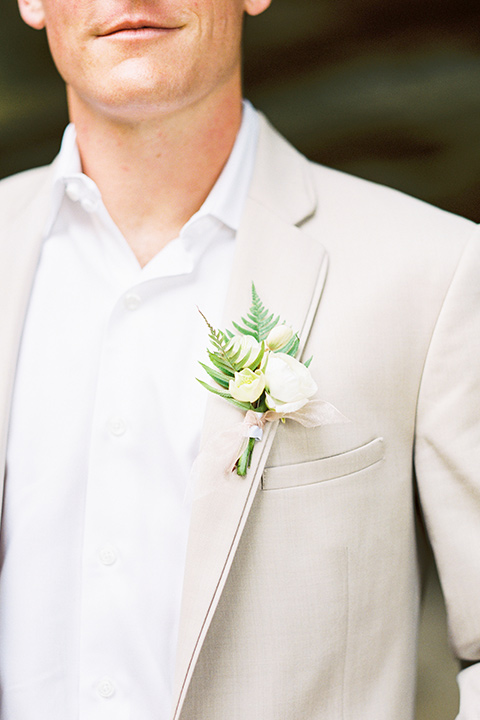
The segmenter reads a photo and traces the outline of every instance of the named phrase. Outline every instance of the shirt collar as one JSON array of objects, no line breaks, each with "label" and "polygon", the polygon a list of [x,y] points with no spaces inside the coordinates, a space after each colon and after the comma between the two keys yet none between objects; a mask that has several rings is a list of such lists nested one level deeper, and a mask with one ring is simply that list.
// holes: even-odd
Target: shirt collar
[{"label": "shirt collar", "polygon": [[[259,131],[258,115],[252,106],[248,101],[243,101],[242,122],[229,158],[218,179],[202,206],[190,219],[181,230],[180,237],[187,239],[197,234],[195,226],[201,227],[204,218],[213,217],[235,232],[238,230],[253,171]],[[101,201],[101,195],[95,183],[82,172],[79,152],[76,141],[76,132],[73,124],[69,124],[65,130],[59,154],[55,160],[51,200],[51,210],[45,234],[49,235],[58,216],[65,194],[74,200],[77,193],[83,195],[83,203],[91,212]]]},{"label": "shirt collar", "polygon": [[201,208],[192,217],[183,228],[181,235],[202,218],[211,215],[236,232],[239,226],[253,171],[259,131],[258,115],[248,101],[244,101],[242,123],[230,156],[217,181]]},{"label": "shirt collar", "polygon": [[51,209],[45,232],[45,236],[49,235],[57,218],[65,193],[69,178],[77,177],[81,183],[86,176],[82,174],[80,157],[76,142],[76,132],[73,124],[69,124],[65,130],[62,141],[59,153],[54,162],[54,168],[51,199]]}]

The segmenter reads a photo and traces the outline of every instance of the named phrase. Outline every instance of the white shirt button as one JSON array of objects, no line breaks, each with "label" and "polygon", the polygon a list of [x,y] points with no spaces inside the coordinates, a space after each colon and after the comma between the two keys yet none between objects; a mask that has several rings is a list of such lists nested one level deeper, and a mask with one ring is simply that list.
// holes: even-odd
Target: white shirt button
[{"label": "white shirt button", "polygon": [[127,425],[124,419],[120,417],[112,417],[108,422],[108,428],[111,434],[117,437],[119,437],[125,434],[127,427]]},{"label": "white shirt button", "polygon": [[102,564],[106,566],[111,566],[117,561],[118,557],[117,551],[112,545],[107,545],[99,550],[99,557]]},{"label": "white shirt button", "polygon": [[104,678],[97,684],[97,691],[99,695],[103,698],[108,698],[112,697],[115,693],[115,687],[112,681],[108,678]]},{"label": "white shirt button", "polygon": [[69,199],[75,202],[79,201],[83,194],[83,190],[80,181],[69,181],[65,188],[65,192]]},{"label": "white shirt button", "polygon": [[87,195],[81,199],[80,203],[84,210],[89,213],[93,213],[97,209],[98,205],[98,199],[92,196]]},{"label": "white shirt button", "polygon": [[127,309],[133,311],[137,309],[141,303],[141,297],[134,293],[128,293],[124,298],[124,304]]}]

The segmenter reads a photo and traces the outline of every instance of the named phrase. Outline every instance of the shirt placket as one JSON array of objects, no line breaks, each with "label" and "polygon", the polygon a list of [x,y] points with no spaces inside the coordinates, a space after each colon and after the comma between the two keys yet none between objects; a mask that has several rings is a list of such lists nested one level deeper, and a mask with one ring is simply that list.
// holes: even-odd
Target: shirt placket
[{"label": "shirt placket", "polygon": [[[156,330],[151,318],[166,312],[169,295],[162,286],[162,278],[150,279],[146,282],[129,287],[116,302],[105,328],[100,359],[93,417],[85,511],[83,552],[80,645],[80,720],[125,720],[142,716],[142,687],[149,687],[149,704],[168,708],[171,691],[171,664],[164,660],[174,655],[176,610],[179,606],[182,568],[181,551],[170,552],[173,543],[182,545],[187,509],[182,507],[183,490],[178,488],[177,458],[165,431],[165,415],[148,389],[161,388],[167,380],[159,357],[158,366],[152,365],[151,357],[146,358],[145,337]],[[138,586],[157,603],[153,614],[147,599],[135,595]],[[145,635],[145,628],[151,626],[152,647]],[[148,659],[154,644],[158,656],[153,660]],[[145,621],[150,611],[152,621]],[[152,698],[152,686],[157,696]]]},{"label": "shirt placket", "polygon": [[123,379],[129,366],[124,350],[131,339],[133,305],[139,303],[139,296],[133,290],[124,294],[116,304],[106,325],[99,366],[92,429],[85,511],[82,574],[82,596],[80,628],[80,720],[126,720],[130,718],[130,680],[121,659],[123,652],[121,619],[128,610],[129,540],[128,526],[125,522],[129,501],[129,455],[131,451],[132,420],[129,416],[125,395],[122,391]]}]

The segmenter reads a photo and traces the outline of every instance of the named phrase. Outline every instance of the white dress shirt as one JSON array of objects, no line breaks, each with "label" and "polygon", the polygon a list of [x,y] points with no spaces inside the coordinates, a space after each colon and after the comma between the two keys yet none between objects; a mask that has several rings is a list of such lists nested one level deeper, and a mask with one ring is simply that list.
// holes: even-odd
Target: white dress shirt
[{"label": "white dress shirt", "polygon": [[165,720],[170,716],[174,665],[189,514],[184,492],[198,445],[207,393],[194,379],[203,373],[197,361],[204,358],[209,335],[196,305],[218,326],[232,262],[235,237],[251,177],[257,140],[257,115],[247,103],[237,141],[228,162],[205,203],[170,244],[141,269],[132,251],[108,214],[95,183],[82,174],[73,126],[67,129],[56,166],[51,217],[32,294],[18,364],[8,448],[0,592],[0,648],[1,720]]}]

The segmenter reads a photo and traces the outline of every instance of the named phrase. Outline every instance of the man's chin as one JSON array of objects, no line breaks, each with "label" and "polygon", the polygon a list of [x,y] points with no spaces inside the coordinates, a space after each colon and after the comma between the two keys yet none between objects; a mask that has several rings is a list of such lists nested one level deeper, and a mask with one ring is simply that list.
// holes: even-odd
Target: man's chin
[{"label": "man's chin", "polygon": [[130,125],[152,121],[176,112],[189,103],[184,97],[170,90],[167,86],[153,87],[148,83],[141,84],[138,79],[126,78],[119,82],[109,82],[105,88],[99,88],[94,96],[73,91],[69,92],[69,106],[72,119],[83,117],[90,115],[101,116],[111,122]]}]

